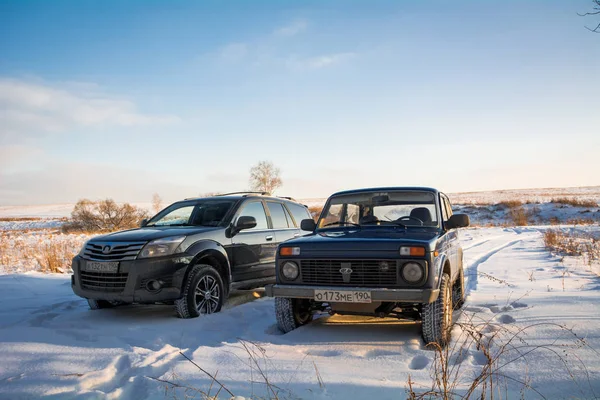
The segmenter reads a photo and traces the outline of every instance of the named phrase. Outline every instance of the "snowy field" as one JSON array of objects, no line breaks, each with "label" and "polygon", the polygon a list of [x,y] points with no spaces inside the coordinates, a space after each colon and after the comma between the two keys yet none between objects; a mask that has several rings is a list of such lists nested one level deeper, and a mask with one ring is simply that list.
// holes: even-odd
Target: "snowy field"
[{"label": "snowy field", "polygon": [[[419,334],[420,324],[389,319],[323,315],[311,324],[283,336],[276,328],[272,298],[255,299],[250,293],[238,293],[221,313],[190,320],[176,319],[170,306],[129,306],[116,309],[89,311],[85,301],[72,294],[69,275],[63,274],[0,274],[0,399],[50,398],[55,399],[167,399],[204,398],[198,391],[216,394],[220,386],[179,353],[184,354],[226,386],[219,393],[219,398],[229,398],[231,393],[244,397],[321,399],[406,399],[409,375],[416,393],[431,389],[436,353],[424,347]],[[467,266],[468,301],[461,312],[455,312],[455,320],[466,327],[455,326],[448,365],[451,370],[456,393],[465,393],[474,377],[484,369],[488,359],[484,348],[477,349],[467,338],[466,330],[476,324],[483,337],[497,336],[492,353],[516,331],[522,329],[497,362],[499,380],[494,383],[495,398],[597,398],[600,394],[600,265],[586,263],[582,257],[565,257],[551,254],[543,247],[542,232],[549,227],[523,227],[519,228],[469,228],[460,232]],[[599,226],[563,228],[600,235]]]}]

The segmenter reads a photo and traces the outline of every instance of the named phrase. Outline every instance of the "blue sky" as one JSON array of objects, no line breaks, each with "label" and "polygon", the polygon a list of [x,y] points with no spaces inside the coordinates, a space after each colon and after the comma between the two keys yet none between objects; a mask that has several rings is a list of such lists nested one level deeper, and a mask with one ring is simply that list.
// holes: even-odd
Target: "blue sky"
[{"label": "blue sky", "polygon": [[73,202],[80,198],[114,198],[120,201],[149,201],[155,191],[168,201],[209,192],[247,189],[250,166],[267,159],[281,168],[284,185],[277,193],[303,198],[324,197],[337,190],[378,185],[429,185],[448,192],[511,188],[599,185],[600,115],[596,107],[600,84],[600,36],[585,29],[596,21],[576,15],[592,9],[591,0],[535,1],[251,1],[0,1],[0,205]]}]

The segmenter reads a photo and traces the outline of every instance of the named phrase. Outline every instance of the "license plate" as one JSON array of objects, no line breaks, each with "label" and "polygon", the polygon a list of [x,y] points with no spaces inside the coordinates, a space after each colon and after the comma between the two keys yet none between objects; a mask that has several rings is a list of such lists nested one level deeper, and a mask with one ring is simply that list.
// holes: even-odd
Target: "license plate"
[{"label": "license plate", "polygon": [[371,303],[371,291],[348,291],[326,290],[314,290],[314,300],[318,301],[331,302],[356,303]]},{"label": "license plate", "polygon": [[119,262],[93,262],[89,261],[85,263],[85,271],[94,272],[112,273],[116,273],[118,270]]}]

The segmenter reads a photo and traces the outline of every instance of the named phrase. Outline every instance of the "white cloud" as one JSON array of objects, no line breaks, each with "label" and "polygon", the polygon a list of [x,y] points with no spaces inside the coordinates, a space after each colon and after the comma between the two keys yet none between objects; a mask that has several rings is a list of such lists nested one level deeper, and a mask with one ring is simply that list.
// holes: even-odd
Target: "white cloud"
[{"label": "white cloud", "polygon": [[343,53],[337,53],[312,57],[302,59],[294,58],[287,59],[288,68],[306,70],[306,69],[313,70],[330,67],[334,65],[344,63],[354,58],[358,55],[353,52],[347,52]]},{"label": "white cloud", "polygon": [[230,43],[220,49],[219,54],[220,58],[224,61],[231,62],[236,62],[240,61],[245,58],[248,54],[249,50],[247,44],[243,43]]},{"label": "white cloud", "polygon": [[135,103],[104,94],[93,85],[80,85],[76,87],[64,88],[47,84],[33,83],[11,79],[0,79],[0,136],[4,138],[37,135],[43,132],[62,131],[75,127],[86,127],[102,125],[115,126],[129,126],[167,124],[179,121],[178,117],[171,115],[159,115],[145,114],[138,111]]},{"label": "white cloud", "polygon": [[274,34],[278,36],[294,36],[306,30],[308,25],[306,20],[298,19],[293,21],[289,24],[285,26],[279,28],[275,30]]}]

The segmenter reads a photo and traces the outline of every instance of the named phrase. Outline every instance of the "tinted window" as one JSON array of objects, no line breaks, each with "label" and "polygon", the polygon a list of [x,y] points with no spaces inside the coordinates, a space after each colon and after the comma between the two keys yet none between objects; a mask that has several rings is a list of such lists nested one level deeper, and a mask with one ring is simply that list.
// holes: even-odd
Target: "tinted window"
[{"label": "tinted window", "polygon": [[267,206],[268,206],[272,221],[274,229],[281,229],[288,228],[288,222],[282,204],[274,202],[267,202]]},{"label": "tinted window", "polygon": [[305,219],[312,219],[312,218],[306,207],[299,205],[291,203],[287,203],[288,208],[292,214],[297,226],[299,227],[302,220]]},{"label": "tinted window", "polygon": [[192,213],[194,209],[195,205],[190,205],[172,209],[174,210],[167,210],[165,214],[161,216],[152,222],[149,226],[158,226],[181,225],[188,224]]},{"label": "tinted window", "polygon": [[257,230],[268,229],[267,218],[263,206],[261,202],[252,202],[243,206],[243,208],[239,215],[242,216],[251,216],[255,218],[257,223],[256,227],[251,229]]},{"label": "tinted window", "polygon": [[449,219],[449,217],[453,215],[452,209],[448,198],[445,196],[443,196],[442,199],[443,199],[443,203],[446,215],[444,217],[445,220]]}]

